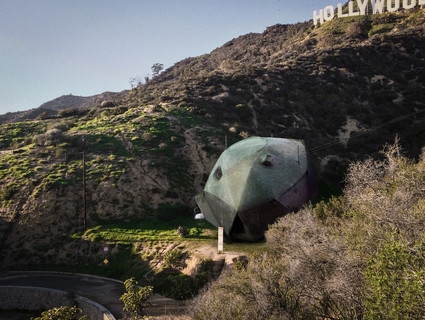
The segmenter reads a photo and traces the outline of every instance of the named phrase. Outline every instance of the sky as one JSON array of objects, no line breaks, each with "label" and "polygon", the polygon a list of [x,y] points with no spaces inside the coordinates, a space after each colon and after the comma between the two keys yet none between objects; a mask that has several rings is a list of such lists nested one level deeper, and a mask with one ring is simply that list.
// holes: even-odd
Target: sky
[{"label": "sky", "polygon": [[31,109],[62,95],[90,96],[107,91],[118,92],[130,88],[129,78],[133,77],[139,80],[152,75],[151,66],[156,63],[162,63],[165,69],[186,58],[206,54],[236,37],[252,32],[261,33],[269,26],[307,21],[312,19],[313,12],[329,5],[335,6],[342,1],[328,0],[106,0],[0,0],[0,114]]}]

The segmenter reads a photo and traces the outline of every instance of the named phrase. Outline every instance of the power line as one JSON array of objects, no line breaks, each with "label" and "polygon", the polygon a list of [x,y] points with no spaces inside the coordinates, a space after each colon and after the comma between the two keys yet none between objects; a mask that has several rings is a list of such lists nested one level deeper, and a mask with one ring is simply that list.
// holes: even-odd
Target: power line
[{"label": "power line", "polygon": [[[387,125],[395,123],[412,117],[423,112],[425,112],[425,109],[417,111],[416,111],[406,115],[401,116],[372,127],[362,131],[359,131],[353,134],[348,138],[350,139],[354,139],[369,133],[377,130]],[[331,146],[336,145],[340,143],[340,140],[335,139],[335,140],[329,142],[311,149],[309,150],[311,154],[312,153],[318,152],[327,148]]]}]

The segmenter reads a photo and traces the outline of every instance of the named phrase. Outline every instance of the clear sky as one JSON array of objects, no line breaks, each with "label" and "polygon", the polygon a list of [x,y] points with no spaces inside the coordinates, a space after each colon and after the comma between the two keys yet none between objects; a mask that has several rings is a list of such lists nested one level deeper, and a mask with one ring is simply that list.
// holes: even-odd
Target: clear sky
[{"label": "clear sky", "polygon": [[65,94],[87,96],[109,91],[117,92],[130,88],[129,78],[134,77],[141,80],[151,75],[151,66],[155,63],[162,63],[166,69],[184,58],[199,56],[210,52],[233,38],[252,32],[262,33],[266,27],[276,24],[294,23],[312,19],[313,11],[345,1],[325,0],[0,0],[0,114],[34,108],[50,100]]}]

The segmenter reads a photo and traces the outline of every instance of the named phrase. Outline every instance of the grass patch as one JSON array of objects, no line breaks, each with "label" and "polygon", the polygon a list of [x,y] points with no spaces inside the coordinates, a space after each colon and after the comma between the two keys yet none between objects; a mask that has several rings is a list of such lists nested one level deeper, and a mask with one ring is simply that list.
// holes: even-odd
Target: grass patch
[{"label": "grass patch", "polygon": [[[224,239],[223,250],[225,252],[236,252],[243,253],[250,256],[254,256],[258,253],[260,253],[264,252],[267,248],[267,244],[265,240],[265,239],[259,241],[254,243],[250,242],[245,242],[234,240],[235,239],[225,237]],[[217,236],[217,230],[215,230],[215,232],[212,237],[216,242]]]},{"label": "grass patch", "polygon": [[[156,242],[158,241],[179,242],[183,240],[188,241],[208,241],[214,238],[214,234],[210,231],[216,228],[206,221],[198,221],[191,218],[179,218],[172,220],[144,219],[128,222],[103,222],[102,224],[87,230],[81,237],[92,241],[107,242],[147,242],[151,241]],[[189,230],[196,229],[197,232],[189,232],[188,236],[184,238],[179,237],[176,231],[179,226],[183,226]]]},{"label": "grass patch", "polygon": [[[88,230],[82,235],[74,234],[74,238],[81,238],[92,241],[99,242],[131,243],[138,242],[150,243],[167,242],[189,242],[194,244],[199,243],[209,244],[215,246],[217,242],[218,233],[217,228],[205,220],[195,220],[191,218],[179,218],[174,220],[142,219],[126,223],[120,222],[104,223]],[[249,255],[253,255],[257,252],[263,252],[266,248],[266,244],[265,240],[254,243],[237,241],[226,237],[224,242],[224,252],[241,252]],[[179,226],[182,226],[188,230],[188,235],[182,239],[176,232]]]},{"label": "grass patch", "polygon": [[20,122],[8,124],[0,125],[0,149],[8,149],[19,143],[23,142],[27,137],[30,141],[36,135],[42,133],[47,129],[45,123],[33,121],[35,122]]},{"label": "grass patch", "polygon": [[387,33],[393,29],[395,25],[395,23],[388,23],[384,24],[374,25],[370,31],[369,32],[369,36],[371,36],[377,34]]},{"label": "grass patch", "polygon": [[88,152],[97,154],[101,154],[110,153],[116,156],[129,156],[129,154],[119,139],[115,137],[110,135],[100,134],[95,134],[93,135],[87,136],[90,146],[89,144]]}]

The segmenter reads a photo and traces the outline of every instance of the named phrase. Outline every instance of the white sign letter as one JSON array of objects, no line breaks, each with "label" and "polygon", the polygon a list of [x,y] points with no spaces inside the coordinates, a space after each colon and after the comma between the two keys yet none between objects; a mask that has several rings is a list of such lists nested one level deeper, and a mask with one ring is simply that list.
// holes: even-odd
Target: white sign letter
[{"label": "white sign letter", "polygon": [[[403,8],[406,9],[411,9],[415,7],[416,5],[416,0],[403,0]],[[410,5],[409,3],[410,1]]]},{"label": "white sign letter", "polygon": [[397,11],[400,7],[400,0],[395,0],[394,7],[392,4],[392,0],[387,0],[387,10],[391,12],[393,12]]},{"label": "white sign letter", "polygon": [[360,15],[365,15],[366,13],[366,9],[368,2],[368,0],[363,0],[363,3],[362,0],[357,0],[357,3],[360,10]]},{"label": "white sign letter", "polygon": [[344,17],[348,17],[348,14],[343,14],[342,9],[342,5],[340,2],[338,5],[338,17],[340,18]]},{"label": "white sign letter", "polygon": [[314,11],[313,13],[313,17],[314,25],[316,26],[318,22],[319,19],[321,24],[325,23],[324,22],[323,9],[320,9],[319,14],[317,14],[317,11]]},{"label": "white sign letter", "polygon": [[324,13],[324,19],[327,21],[329,21],[333,19],[334,17],[334,10],[333,6],[327,6],[326,8],[325,6]]},{"label": "white sign letter", "polygon": [[[349,1],[349,16],[356,16],[360,14],[358,11],[354,12],[353,6],[353,2],[351,1]],[[392,0],[388,0],[390,1]]]},{"label": "white sign letter", "polygon": [[384,11],[384,1],[386,0],[372,0],[373,12],[373,14],[377,14],[378,13],[382,14]]}]

